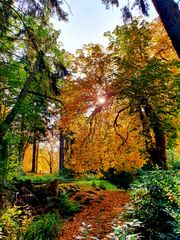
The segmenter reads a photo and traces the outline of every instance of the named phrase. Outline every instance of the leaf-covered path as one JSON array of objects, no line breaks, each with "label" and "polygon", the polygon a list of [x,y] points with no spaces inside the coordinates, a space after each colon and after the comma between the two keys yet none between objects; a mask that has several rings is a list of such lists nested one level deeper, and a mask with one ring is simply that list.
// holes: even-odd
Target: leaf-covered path
[{"label": "leaf-covered path", "polygon": [[77,193],[73,198],[77,200],[81,203],[83,203],[83,207],[82,211],[78,213],[73,217],[65,221],[63,227],[62,232],[58,239],[59,240],[74,240],[80,233],[80,227],[82,226],[82,222],[85,222],[87,224],[91,224],[93,229],[93,235],[98,237],[100,239],[106,239],[106,235],[112,231],[112,225],[117,218],[120,212],[122,212],[124,206],[129,200],[129,196],[126,192],[118,190],[101,190],[99,191],[85,191]]}]

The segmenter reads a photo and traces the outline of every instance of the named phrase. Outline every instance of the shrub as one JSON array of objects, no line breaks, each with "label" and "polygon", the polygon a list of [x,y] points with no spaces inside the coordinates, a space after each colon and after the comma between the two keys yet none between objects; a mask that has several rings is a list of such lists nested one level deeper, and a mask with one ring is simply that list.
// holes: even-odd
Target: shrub
[{"label": "shrub", "polygon": [[96,188],[97,186],[95,181],[92,182],[92,187]]},{"label": "shrub", "polygon": [[81,231],[80,235],[76,237],[77,240],[79,239],[83,239],[85,240],[90,239],[99,240],[99,238],[98,238],[94,236],[93,237],[93,232],[92,232],[93,230],[91,225],[89,224],[84,223],[86,222],[82,222],[82,226],[80,227],[80,231]]},{"label": "shrub", "polygon": [[47,213],[47,214],[40,217],[36,220],[34,221],[30,224],[28,229],[24,236],[23,240],[52,240],[56,238],[59,234],[61,228],[62,222],[58,214],[52,213]]},{"label": "shrub", "polygon": [[58,176],[59,174],[59,178],[60,177],[63,179],[70,179],[74,178],[75,174],[73,170],[72,169],[62,168],[64,169],[60,170]]},{"label": "shrub", "polygon": [[139,226],[142,224],[136,220],[131,221],[133,222],[127,222],[122,225],[123,226],[116,225],[112,226],[112,230],[113,230],[107,237],[112,240],[127,240],[125,239],[132,240],[137,240],[141,239],[141,238],[140,234],[134,234],[134,231],[135,227]]},{"label": "shrub", "polygon": [[105,178],[106,179],[117,186],[120,187],[125,188],[123,189],[128,189],[134,178],[133,174],[128,172],[122,171],[117,171],[116,169],[112,168],[110,168],[107,172],[103,171],[101,171],[103,175]]},{"label": "shrub", "polygon": [[0,224],[1,230],[3,237],[6,237],[10,239],[15,240],[18,232],[19,230],[19,218],[18,218],[21,211],[16,208],[10,208],[10,209],[2,211],[1,213],[0,220]]},{"label": "shrub", "polygon": [[99,188],[103,190],[106,190],[106,186],[105,182],[101,181],[100,180]]},{"label": "shrub", "polygon": [[177,152],[175,148],[171,148],[173,149],[168,149],[167,152],[167,161],[169,169],[176,170],[180,170],[180,153],[178,151]]},{"label": "shrub", "polygon": [[118,187],[106,180],[97,180],[93,179],[95,180],[80,180],[78,181],[78,185],[83,186],[91,186],[96,188],[98,187],[100,188],[101,186],[107,190],[116,190],[117,188]]},{"label": "shrub", "polygon": [[[109,234],[108,234],[106,239],[117,240],[127,240],[125,239],[132,240],[138,240],[140,239],[140,235],[139,234],[135,234],[133,233],[134,229],[132,226],[139,226],[140,223],[136,220],[133,220],[133,222],[128,222],[124,224],[121,226],[117,225],[113,225],[112,228],[112,232]],[[83,222],[81,228],[80,226],[80,231],[81,231],[80,235],[76,237],[77,240],[80,239],[88,240],[89,239],[99,240],[99,238],[93,235],[93,229],[91,225]]]},{"label": "shrub", "polygon": [[137,228],[138,233],[140,231],[142,236],[146,239],[156,240],[165,239],[177,239],[178,235],[176,230],[178,227],[178,220],[179,212],[178,214],[179,205],[178,198],[179,194],[178,183],[178,178],[176,173],[168,171],[154,171],[143,174],[132,186],[133,189],[132,194],[133,204],[127,212],[127,216],[138,219],[143,224]]},{"label": "shrub", "polygon": [[22,237],[23,233],[27,230],[28,224],[32,221],[31,212],[26,210],[26,212],[24,209],[24,213],[18,206],[3,210],[2,209],[0,216],[0,239],[12,239],[10,240],[22,239]]},{"label": "shrub", "polygon": [[70,216],[74,215],[78,210],[79,212],[80,207],[78,203],[74,202],[71,202],[67,195],[65,194],[61,194],[59,201],[60,205],[60,212],[62,216]]},{"label": "shrub", "polygon": [[55,210],[59,212],[59,214],[63,217],[71,216],[78,211],[79,211],[80,207],[78,204],[78,203],[70,201],[70,200],[67,194],[63,193],[56,197],[48,197],[47,200],[47,206],[49,210],[55,209]]}]

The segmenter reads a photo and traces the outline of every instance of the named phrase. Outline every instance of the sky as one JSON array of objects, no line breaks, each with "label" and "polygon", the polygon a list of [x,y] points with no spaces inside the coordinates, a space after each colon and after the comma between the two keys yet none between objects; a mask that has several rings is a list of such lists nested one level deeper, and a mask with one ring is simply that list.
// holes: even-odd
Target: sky
[{"label": "sky", "polygon": [[[100,0],[66,0],[63,6],[61,7],[69,13],[69,21],[67,22],[53,20],[53,25],[54,23],[55,28],[61,31],[60,40],[63,44],[63,48],[72,53],[75,53],[76,50],[82,48],[83,44],[94,43],[99,43],[105,46],[107,45],[107,39],[103,36],[104,32],[108,31],[112,31],[117,25],[122,25],[123,23],[121,16],[121,12],[120,10],[125,3],[126,5],[127,0],[120,0],[121,4],[118,8],[114,6],[107,10]],[[155,10],[151,7],[150,12],[151,19],[157,17]],[[71,8],[69,10],[68,4]]]}]

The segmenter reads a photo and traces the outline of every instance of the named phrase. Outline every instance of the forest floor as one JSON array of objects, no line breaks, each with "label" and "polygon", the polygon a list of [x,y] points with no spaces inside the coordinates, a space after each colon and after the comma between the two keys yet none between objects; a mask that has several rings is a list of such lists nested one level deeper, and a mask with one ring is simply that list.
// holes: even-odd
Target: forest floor
[{"label": "forest floor", "polygon": [[77,213],[72,217],[64,221],[63,227],[60,235],[56,240],[74,240],[78,236],[82,236],[80,229],[82,226],[82,222],[86,223],[91,225],[93,230],[92,231],[94,237],[95,235],[99,239],[104,239],[102,240],[108,239],[106,235],[112,232],[112,225],[115,224],[121,223],[120,215],[123,211],[123,207],[127,204],[129,200],[129,196],[127,192],[119,190],[104,190],[95,189],[91,190],[81,190],[74,195],[72,200],[78,201],[82,206],[81,211]]}]

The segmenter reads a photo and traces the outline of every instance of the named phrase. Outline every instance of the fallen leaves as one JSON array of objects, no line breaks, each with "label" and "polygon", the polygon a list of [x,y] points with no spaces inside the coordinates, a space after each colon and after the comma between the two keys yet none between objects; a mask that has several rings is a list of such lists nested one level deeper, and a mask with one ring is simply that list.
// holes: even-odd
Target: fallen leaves
[{"label": "fallen leaves", "polygon": [[[82,206],[82,211],[76,214],[75,216],[65,220],[61,234],[57,240],[71,240],[75,239],[80,233],[80,227],[82,226],[82,222],[84,222],[91,225],[93,229],[93,235],[98,237],[100,239],[106,239],[106,235],[111,232],[114,221],[117,217],[123,210],[124,205],[129,201],[129,196],[126,192],[118,190],[112,191],[104,190],[99,191],[93,191],[89,194],[88,191],[79,192],[78,191],[79,199],[82,195],[81,202],[86,202],[87,198],[92,200],[87,204]],[[73,196],[73,200],[74,199],[78,198],[77,196]]]}]

